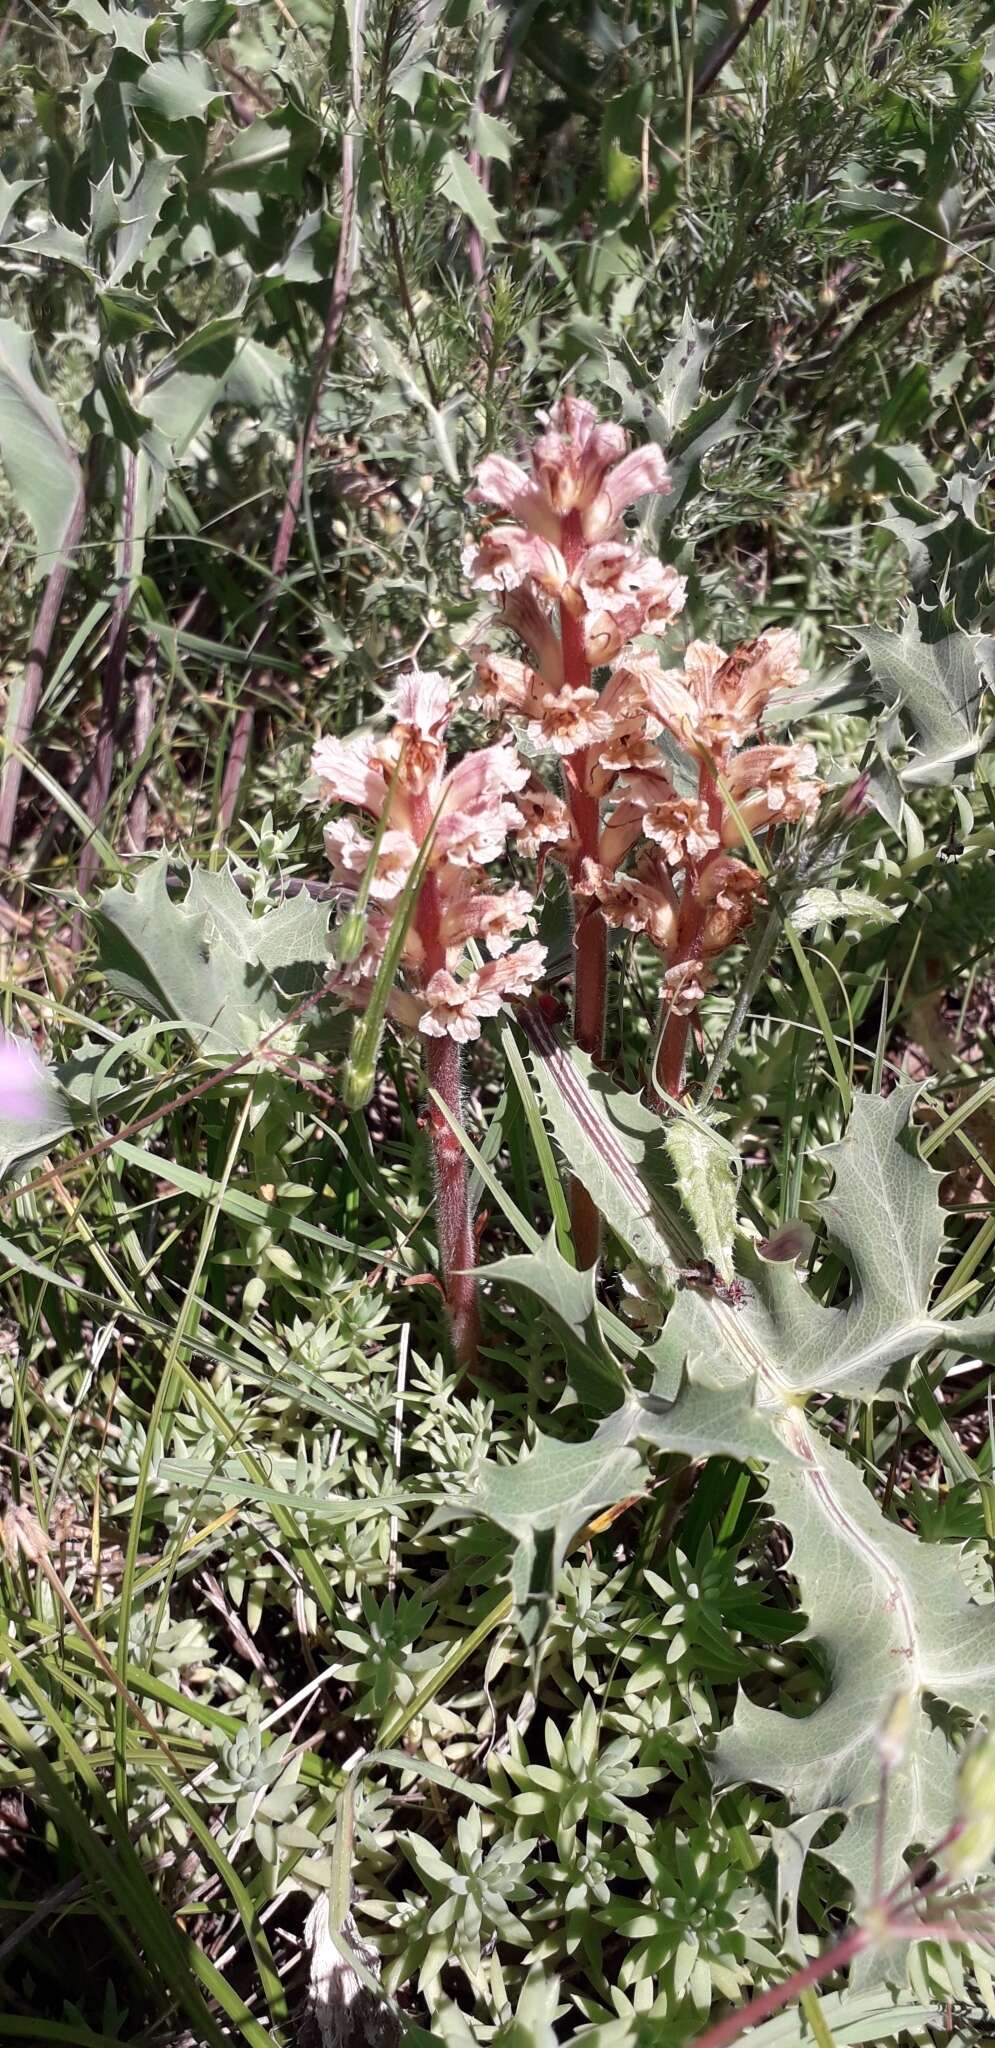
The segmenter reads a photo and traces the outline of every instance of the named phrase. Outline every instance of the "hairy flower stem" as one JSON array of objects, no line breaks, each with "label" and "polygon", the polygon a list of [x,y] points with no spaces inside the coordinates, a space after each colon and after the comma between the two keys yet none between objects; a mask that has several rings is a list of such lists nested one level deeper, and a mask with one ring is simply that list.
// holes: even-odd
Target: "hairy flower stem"
[{"label": "hairy flower stem", "polygon": [[[431,1141],[436,1185],[436,1213],[440,1258],[455,1355],[462,1367],[469,1369],[476,1363],[480,1336],[478,1290],[475,1274],[476,1252],[470,1215],[467,1158],[454,1131],[436,1103],[429,1107]],[[451,1037],[447,1036],[426,1040],[426,1064],[429,1087],[441,1098],[454,1121],[462,1125],[461,1048]]]},{"label": "hairy flower stem", "polygon": [[[607,926],[599,909],[585,899],[574,899],[573,955],[574,975],[574,1033],[577,1044],[597,1065],[603,1061],[608,967]],[[578,844],[573,881],[585,856],[598,862],[601,826],[600,800],[585,789],[588,754],[586,749],[571,757],[564,779]],[[576,1260],[582,1270],[596,1263],[601,1243],[601,1217],[586,1187],[575,1177],[571,1184],[571,1224]],[[560,621],[564,684],[571,689],[585,689],[591,684],[580,622],[561,602]],[[563,554],[571,571],[585,548],[578,515],[572,514],[563,522]]]},{"label": "hairy flower stem", "polygon": [[[664,1096],[677,1100],[681,1091],[691,1014],[680,1014],[672,1004],[662,1017],[651,1068],[649,1094],[650,1102],[658,1106]],[[698,899],[697,885],[701,874],[715,855],[710,853],[701,863],[689,864],[683,886],[678,923],[677,945],[671,965],[678,967],[697,961],[701,954],[705,912]],[[709,824],[721,826],[722,800],[714,776],[703,761],[699,768],[699,798],[707,803]]]},{"label": "hairy flower stem", "polygon": [[[429,1125],[436,1189],[436,1216],[441,1269],[456,1359],[466,1370],[476,1364],[480,1336],[479,1299],[475,1273],[476,1251],[469,1205],[468,1159],[451,1124],[463,1125],[462,1082],[462,1051],[459,1043],[448,1036],[425,1038],[426,1071],[429,1088],[444,1102],[448,1117],[434,1100],[429,1103]],[[446,949],[437,876],[429,870],[422,883],[413,925],[422,944],[426,981],[437,969],[445,967]],[[424,792],[410,796],[411,818],[416,837],[423,839],[432,827],[431,799]]]},{"label": "hairy flower stem", "polygon": [[[874,1934],[868,1927],[859,1926],[853,1928],[830,1949],[818,1955],[783,1982],[774,1986],[731,2014],[699,2038],[694,2048],[728,2048],[754,2026],[781,2010],[809,1986],[847,1965],[863,1950],[873,1944]],[[890,1928],[893,1934],[904,1930]]]}]

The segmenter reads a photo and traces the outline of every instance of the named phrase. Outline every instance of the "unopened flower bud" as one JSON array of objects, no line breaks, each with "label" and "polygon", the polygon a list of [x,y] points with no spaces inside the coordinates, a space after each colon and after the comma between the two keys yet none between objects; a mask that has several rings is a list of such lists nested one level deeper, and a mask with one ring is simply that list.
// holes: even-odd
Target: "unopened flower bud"
[{"label": "unopened flower bud", "polygon": [[906,1753],[911,1723],[913,1702],[911,1694],[901,1691],[893,1699],[886,1715],[877,1732],[877,1746],[882,1765],[889,1770],[897,1769],[901,1764]]},{"label": "unopened flower bud", "polygon": [[759,1242],[757,1248],[761,1257],[769,1262],[791,1264],[808,1257],[814,1243],[814,1233],[811,1226],[801,1219],[793,1218],[785,1221],[766,1239]]},{"label": "unopened flower bud", "polygon": [[869,772],[865,771],[846,790],[840,802],[840,816],[848,820],[856,819],[866,809],[870,778]]},{"label": "unopened flower bud", "polygon": [[372,1098],[376,1071],[376,1060],[362,1055],[358,1060],[350,1057],[343,1068],[341,1078],[341,1095],[345,1107],[351,1111],[362,1110]]},{"label": "unopened flower bud", "polygon": [[959,1827],[954,1838],[943,1852],[943,1866],[953,1879],[966,1880],[975,1876],[990,1859],[995,1849],[995,1734],[987,1730],[965,1755],[958,1776]]},{"label": "unopened flower bud", "polygon": [[361,911],[354,909],[347,913],[338,927],[335,936],[335,955],[339,964],[343,966],[353,963],[359,956],[362,951],[366,936],[366,919]]}]

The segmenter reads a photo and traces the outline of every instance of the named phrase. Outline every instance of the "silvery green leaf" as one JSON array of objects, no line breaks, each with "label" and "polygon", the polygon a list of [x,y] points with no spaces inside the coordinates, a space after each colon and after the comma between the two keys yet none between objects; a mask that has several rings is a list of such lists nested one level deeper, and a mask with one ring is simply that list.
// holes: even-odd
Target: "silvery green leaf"
[{"label": "silvery green leaf", "polygon": [[956,631],[935,642],[923,642],[917,613],[910,607],[897,634],[873,625],[854,632],[871,669],[873,681],[886,706],[898,701],[912,726],[919,748],[902,777],[904,783],[944,783],[972,759],[978,748],[983,665],[987,655],[980,636]]},{"label": "silvery green leaf", "polygon": [[79,462],[54,401],[39,386],[32,363],[32,337],[15,320],[0,318],[0,445],[2,460],[16,505],[32,524],[38,545],[37,569],[47,575],[65,543],[83,486]]},{"label": "silvery green leaf", "polygon": [[541,1639],[555,1595],[556,1580],[571,1540],[594,1514],[641,1489],[643,1460],[612,1418],[586,1443],[570,1444],[539,1434],[534,1447],[516,1464],[503,1467],[488,1461],[479,1473],[472,1497],[472,1509],[514,1537],[511,1580],[519,1626],[526,1642],[534,1648]]},{"label": "silvery green leaf", "polygon": [[740,1177],[740,1160],[734,1148],[702,1117],[677,1109],[668,1119],[664,1140],[674,1169],[679,1192],[699,1238],[704,1256],[714,1264],[724,1281],[733,1281],[733,1243],[736,1225],[737,1194]]},{"label": "silvery green leaf", "polygon": [[894,909],[867,892],[854,888],[813,887],[806,890],[800,895],[790,912],[790,921],[800,933],[824,923],[829,924],[845,919],[848,925],[869,929],[899,922],[903,909]]},{"label": "silvery green leaf", "polygon": [[[774,1516],[789,1529],[809,1634],[819,1642],[829,1667],[829,1693],[813,1714],[795,1719],[741,1697],[732,1726],[718,1742],[714,1765],[722,1783],[757,1781],[782,1791],[795,1815],[842,1812],[847,1826],[825,1854],[864,1898],[873,1891],[881,1760],[877,1737],[898,1692],[908,1693],[908,1742],[891,1773],[883,1848],[885,1884],[895,1881],[908,1848],[938,1839],[951,1819],[957,1756],[936,1712],[937,1700],[979,1718],[995,1705],[995,1605],[972,1602],[943,1547],[925,1545],[883,1515],[854,1462],[826,1441],[805,1410],[813,1396],[900,1399],[911,1359],[944,1346],[974,1356],[995,1354],[995,1312],[950,1320],[931,1306],[944,1229],[935,1173],[917,1153],[910,1119],[917,1091],[905,1087],[888,1098],[857,1096],[845,1136],[823,1153],[834,1180],[820,1207],[832,1240],[850,1270],[849,1298],[840,1306],[822,1305],[792,1265],[766,1262],[745,1245],[739,1260],[742,1295],[733,1301],[706,1284],[680,1284],[662,1336],[647,1356],[656,1371],[651,1395],[632,1394],[583,1447],[585,1486],[596,1491],[599,1458],[605,1458],[604,1494],[613,1495],[622,1443],[677,1451],[697,1460],[721,1452],[764,1467]],[[555,1139],[628,1243],[648,1217],[681,1265],[689,1255],[685,1226],[651,1194],[648,1171],[654,1152],[649,1113],[563,1051],[544,1022],[529,1022],[533,1064]],[[523,1489],[516,1503],[515,1598],[533,1598],[538,1543],[545,1600],[564,1522],[553,1545],[547,1521],[555,1473],[539,1466],[543,1486]],[[492,1491],[496,1468],[483,1467],[475,1504],[509,1528],[506,1506]]]},{"label": "silvery green leaf", "polygon": [[185,896],[173,896],[168,889],[169,859],[164,854],[143,869],[132,890],[119,883],[100,897],[95,915],[102,967],[112,987],[158,1017],[181,1025],[201,1048],[214,1054],[249,1051],[261,1036],[320,984],[327,955],[328,906],[303,893],[254,918],[231,872],[192,867]]}]

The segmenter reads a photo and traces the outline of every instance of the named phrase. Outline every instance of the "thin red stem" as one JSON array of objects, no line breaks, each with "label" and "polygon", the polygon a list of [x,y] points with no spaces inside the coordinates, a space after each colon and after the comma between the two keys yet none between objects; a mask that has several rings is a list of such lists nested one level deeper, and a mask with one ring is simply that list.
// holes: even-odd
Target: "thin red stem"
[{"label": "thin red stem", "polygon": [[[428,1087],[444,1102],[448,1118],[434,1101],[429,1104],[429,1124],[436,1189],[436,1214],[440,1261],[455,1354],[461,1366],[468,1369],[476,1363],[480,1337],[479,1294],[475,1275],[476,1251],[469,1204],[468,1159],[451,1124],[463,1125],[462,1080],[462,1053],[460,1045],[448,1036],[425,1039]],[[422,971],[425,981],[446,965],[446,947],[442,932],[442,912],[437,877],[430,867],[422,884],[413,924],[422,947]],[[432,806],[427,792],[409,794],[412,829],[417,839],[423,839],[432,826]]]},{"label": "thin red stem", "polygon": [[[574,896],[574,1033],[577,1044],[597,1064],[603,1062],[608,968],[607,928],[601,912],[591,901]],[[571,756],[565,785],[578,845],[571,881],[575,884],[583,858],[599,859],[602,812],[599,799],[587,791],[588,749]],[[574,1250],[579,1268],[588,1268],[598,1260],[601,1242],[601,1217],[586,1187],[576,1178],[571,1182],[571,1221]],[[580,621],[561,603],[560,620],[564,685],[575,690],[591,686]],[[585,546],[578,516],[572,513],[563,521],[562,546],[568,570],[572,570]]]},{"label": "thin red stem", "polygon": [[862,1950],[871,1945],[874,1935],[866,1927],[855,1927],[831,1948],[817,1956],[782,1983],[771,1987],[765,1992],[725,2018],[698,2039],[695,2048],[727,2048],[751,2028],[781,2010],[808,1987],[851,1962]]},{"label": "thin red stem", "polygon": [[[467,1157],[451,1125],[435,1103],[429,1105],[430,1130],[436,1186],[436,1211],[440,1260],[456,1358],[465,1369],[476,1364],[480,1335],[478,1289],[475,1275],[476,1251],[469,1208]],[[445,1103],[451,1117],[462,1124],[461,1047],[447,1036],[426,1040],[426,1063],[429,1086]]]}]

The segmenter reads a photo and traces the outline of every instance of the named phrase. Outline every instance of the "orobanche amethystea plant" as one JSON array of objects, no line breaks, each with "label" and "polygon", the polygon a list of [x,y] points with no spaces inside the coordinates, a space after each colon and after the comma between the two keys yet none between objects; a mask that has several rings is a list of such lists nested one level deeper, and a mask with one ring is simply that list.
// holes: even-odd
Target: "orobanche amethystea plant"
[{"label": "orobanche amethystea plant", "polygon": [[[749,832],[813,813],[820,794],[812,748],[752,744],[769,697],[800,679],[797,640],[789,631],[774,631],[728,655],[709,642],[692,641],[679,668],[665,667],[654,645],[685,604],[681,575],[634,545],[621,524],[625,511],[645,495],[669,490],[666,463],[654,444],[630,451],[622,428],[599,421],[590,404],[569,395],[555,405],[531,452],[531,472],[498,454],[483,459],[470,501],[495,506],[510,519],[489,525],[466,552],[470,580],[497,600],[497,619],[527,651],[524,661],[486,647],[477,664],[484,708],[520,720],[533,747],[559,757],[562,795],[535,779],[517,799],[524,818],[517,845],[541,861],[550,853],[566,864],[574,900],[574,1024],[577,1043],[596,1061],[603,1057],[608,926],[646,935],[663,956],[662,1013],[652,1078],[654,1091],[680,1092],[689,1023],[710,981],[709,962],[734,941],[752,917],[761,877],[733,850]],[[573,1183],[574,1246],[582,1266],[597,1257],[599,1223],[587,1190]]]},{"label": "orobanche amethystea plant", "polygon": [[[311,760],[323,797],[366,813],[378,830],[374,840],[347,817],[330,821],[324,832],[334,881],[353,891],[368,875],[370,908],[360,952],[334,972],[331,986],[359,1010],[368,1008],[399,905],[420,860],[420,881],[399,953],[399,975],[387,996],[387,1014],[424,1039],[428,1084],[446,1108],[431,1102],[429,1118],[436,1175],[440,1258],[457,1354],[467,1363],[475,1356],[478,1334],[475,1250],[469,1210],[465,1155],[452,1125],[461,1121],[461,1045],[479,1036],[482,1019],[495,1016],[509,998],[527,996],[544,969],[545,949],[533,941],[514,944],[528,927],[533,898],[521,887],[492,891],[484,871],[504,854],[509,832],[521,826],[521,815],[511,799],[529,778],[512,744],[504,742],[471,753],[447,771],[445,736],[452,708],[448,682],[436,673],[412,671],[400,680],[387,706],[393,722],[385,734],[363,733],[346,742],[328,736],[318,741]],[[482,965],[466,967],[467,945],[472,937],[491,955]]]}]

